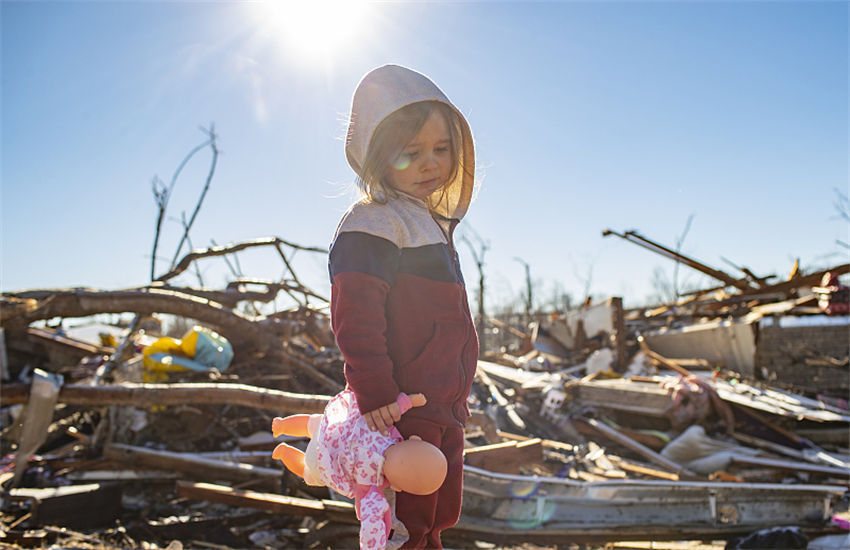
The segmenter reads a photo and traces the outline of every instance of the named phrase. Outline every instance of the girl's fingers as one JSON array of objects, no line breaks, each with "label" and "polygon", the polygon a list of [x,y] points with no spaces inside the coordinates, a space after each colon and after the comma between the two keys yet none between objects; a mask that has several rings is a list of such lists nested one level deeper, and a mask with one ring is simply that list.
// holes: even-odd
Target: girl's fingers
[{"label": "girl's fingers", "polygon": [[378,431],[385,435],[386,435],[387,431],[387,425],[382,415],[381,409],[377,409],[366,414],[371,420],[371,426],[368,421],[367,424],[373,431]]},{"label": "girl's fingers", "polygon": [[393,403],[388,406],[388,409],[393,421],[393,423],[399,421],[401,417],[399,404]]},{"label": "girl's fingers", "polygon": [[386,435],[387,431],[387,427],[393,424],[394,420],[390,411],[388,407],[382,407],[379,411],[383,424],[384,424],[381,430],[382,434]]}]

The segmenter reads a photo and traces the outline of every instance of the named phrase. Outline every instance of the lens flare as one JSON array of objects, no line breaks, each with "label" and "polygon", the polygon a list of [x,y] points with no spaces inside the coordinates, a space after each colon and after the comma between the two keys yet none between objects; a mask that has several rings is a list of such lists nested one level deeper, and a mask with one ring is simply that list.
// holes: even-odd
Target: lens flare
[{"label": "lens flare", "polygon": [[549,521],[555,515],[556,503],[549,501],[543,501],[542,503],[537,499],[523,501],[523,505],[516,508],[512,507],[511,515],[508,521],[511,527],[516,530],[523,531],[532,530]]},{"label": "lens flare", "polygon": [[532,480],[517,481],[511,484],[509,491],[514,498],[525,499],[529,498],[535,494],[540,486],[539,482]]},{"label": "lens flare", "polygon": [[391,164],[394,169],[399,170],[403,170],[407,169],[410,165],[411,161],[410,155],[406,153],[402,153],[394,159]]}]

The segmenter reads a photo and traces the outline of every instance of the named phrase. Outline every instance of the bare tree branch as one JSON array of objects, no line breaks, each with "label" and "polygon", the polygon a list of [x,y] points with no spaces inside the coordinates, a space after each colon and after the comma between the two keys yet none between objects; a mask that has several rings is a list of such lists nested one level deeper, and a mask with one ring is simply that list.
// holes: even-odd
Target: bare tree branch
[{"label": "bare tree branch", "polygon": [[169,269],[173,269],[183,245],[186,241],[190,230],[202,205],[204,198],[207,193],[214,174],[217,162],[218,152],[216,145],[216,136],[214,132],[214,127],[212,124],[207,131],[209,135],[209,139],[208,143],[212,150],[212,156],[210,168],[203,189],[193,212],[186,227],[182,237],[175,251],[172,261]]},{"label": "bare tree branch", "polygon": [[[676,241],[676,247],[675,251],[677,255],[681,254],[681,250],[685,239],[689,231],[696,213],[691,213],[687,220],[683,231]],[[673,287],[674,299],[677,300],[680,296],[680,291],[678,281],[678,277],[679,267],[681,263],[680,259],[677,257],[674,265],[673,278]]]},{"label": "bare tree branch", "polygon": [[850,198],[847,193],[842,191],[838,188],[834,188],[836,195],[833,204],[840,218],[850,223]]},{"label": "bare tree branch", "polygon": [[526,325],[530,322],[533,305],[532,284],[530,273],[530,266],[526,261],[518,257],[514,257],[514,260],[520,263],[524,266],[525,272],[526,287],[525,304]]},{"label": "bare tree branch", "polygon": [[467,225],[466,229],[471,232],[478,242],[479,248],[476,248],[466,233],[462,235],[460,240],[466,243],[476,263],[479,275],[478,302],[478,316],[476,324],[477,328],[479,343],[479,356],[483,357],[486,351],[485,310],[484,304],[485,290],[484,257],[489,247],[489,242],[485,242],[471,227]]},{"label": "bare tree branch", "polygon": [[[187,241],[190,249],[194,249],[191,239],[188,235],[189,227],[186,220],[185,212],[181,212],[181,222],[184,228],[185,233],[187,237]],[[201,271],[198,264],[194,264],[196,276],[198,281],[199,287],[203,288],[204,284]]]},{"label": "bare tree branch", "polygon": [[193,261],[203,257],[220,256],[233,253],[250,248],[266,246],[275,246],[284,245],[295,249],[325,254],[328,250],[316,247],[306,247],[295,244],[276,237],[271,237],[222,246],[217,246],[210,248],[192,251],[182,258],[172,270],[156,279],[156,281],[166,281],[175,277],[185,271]]},{"label": "bare tree branch", "polygon": [[190,151],[180,164],[173,174],[170,184],[166,188],[162,181],[155,175],[153,182],[153,191],[158,210],[154,239],[151,263],[150,278],[153,281],[155,277],[155,266],[156,256],[162,223],[170,196],[179,175],[190,159],[198,152],[211,143],[207,140]]}]

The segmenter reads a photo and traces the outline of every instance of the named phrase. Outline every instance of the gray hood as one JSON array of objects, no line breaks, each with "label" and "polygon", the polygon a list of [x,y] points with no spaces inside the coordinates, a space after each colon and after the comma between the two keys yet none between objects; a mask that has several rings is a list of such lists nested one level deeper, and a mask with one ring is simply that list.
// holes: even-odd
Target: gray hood
[{"label": "gray hood", "polygon": [[443,217],[460,219],[464,216],[472,199],[475,183],[474,179],[475,167],[473,138],[467,120],[439,88],[427,77],[410,69],[396,65],[384,65],[366,74],[358,85],[353,96],[351,114],[345,148],[347,160],[355,172],[362,177],[361,168],[373,134],[379,123],[391,113],[407,105],[422,101],[438,101],[446,104],[457,113],[460,124],[459,132],[462,142],[459,147],[461,168],[454,179],[446,185],[445,198],[437,204],[429,204],[432,210]]}]

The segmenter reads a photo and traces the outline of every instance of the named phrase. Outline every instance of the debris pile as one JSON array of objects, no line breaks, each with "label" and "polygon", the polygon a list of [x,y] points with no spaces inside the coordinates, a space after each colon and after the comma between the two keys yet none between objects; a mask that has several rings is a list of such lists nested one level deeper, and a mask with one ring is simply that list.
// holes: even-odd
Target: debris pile
[{"label": "debris pile", "polygon": [[[472,414],[466,430],[464,509],[460,523],[443,536],[448,546],[602,544],[617,541],[731,541],[782,525],[786,543],[847,534],[847,497],[850,486],[850,408],[848,402],[850,325],[837,276],[850,271],[845,265],[772,284],[749,273],[742,280],[714,271],[723,286],[660,307],[625,310],[620,296],[521,325],[502,319],[486,319],[492,345],[483,350],[469,403]],[[276,283],[239,279],[223,290],[170,286],[167,282],[201,257],[222,256],[253,246],[295,246],[278,238],[192,252],[170,273],[148,287],[115,291],[72,289],[7,292],[0,302],[0,363],[3,381],[0,414],[2,445],[0,541],[5,547],[152,548],[341,548],[356,545],[358,527],[353,505],[288,473],[272,459],[271,419],[281,414],[321,412],[331,396],[343,388],[342,359],[329,328],[326,300],[293,278]],[[118,313],[135,314],[128,327],[99,323],[70,328],[62,320]],[[297,307],[262,315],[255,304],[271,304],[281,291],[296,298]],[[181,334],[163,334],[162,315],[190,320]]]}]

